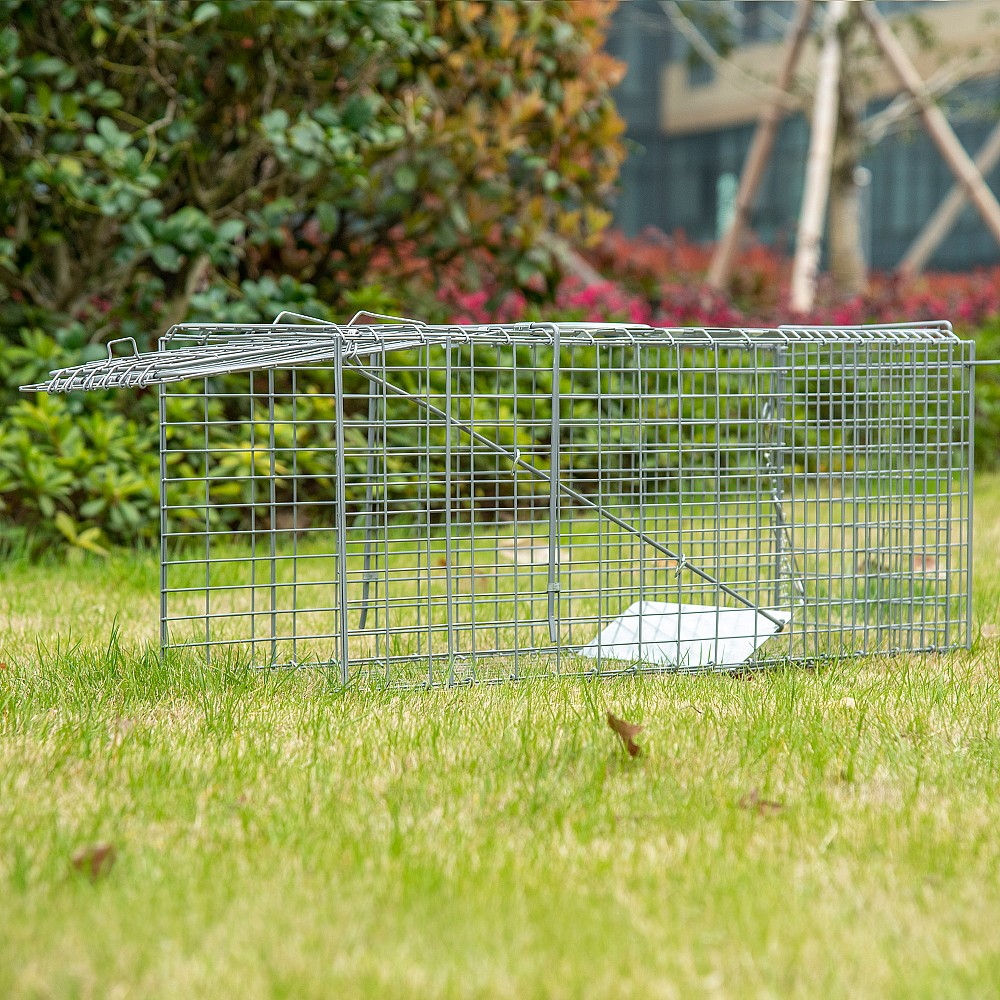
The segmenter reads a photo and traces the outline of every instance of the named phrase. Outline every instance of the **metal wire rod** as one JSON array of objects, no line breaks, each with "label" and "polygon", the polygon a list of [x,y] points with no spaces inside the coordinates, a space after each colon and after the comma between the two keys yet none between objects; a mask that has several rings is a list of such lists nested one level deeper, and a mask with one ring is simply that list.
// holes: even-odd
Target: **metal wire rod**
[{"label": "metal wire rod", "polygon": [[[567,485],[559,482],[554,484],[560,492],[577,502],[589,507],[619,527],[636,536],[666,557],[676,562],[676,571],[686,569],[704,581],[748,608],[752,609],[780,628],[784,628],[785,620],[760,607],[691,562],[685,557],[641,531],[636,527]],[[497,454],[509,459],[514,467],[520,468],[544,482],[554,483],[551,476],[522,458],[517,450],[511,451],[475,431],[466,423],[451,416],[427,401],[415,396],[372,373],[355,363],[349,361],[348,366],[365,378],[380,385],[393,394],[404,398],[461,430]]]}]

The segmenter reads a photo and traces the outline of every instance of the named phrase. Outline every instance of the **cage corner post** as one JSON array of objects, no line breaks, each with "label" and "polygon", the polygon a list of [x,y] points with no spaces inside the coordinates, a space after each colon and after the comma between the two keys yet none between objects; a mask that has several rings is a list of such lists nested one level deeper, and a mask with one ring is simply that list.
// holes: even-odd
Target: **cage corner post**
[{"label": "cage corner post", "polygon": [[966,574],[965,590],[966,600],[966,625],[965,648],[971,650],[973,625],[972,610],[973,559],[974,545],[974,487],[975,465],[975,410],[976,340],[969,340],[967,348],[969,353],[967,366],[968,380],[964,394],[968,407],[968,425],[966,447],[967,490],[968,496],[965,518],[967,537],[965,554],[966,558],[965,570]]},{"label": "cage corner post", "polygon": [[168,575],[167,546],[167,481],[166,442],[166,392],[164,383],[160,382],[157,387],[159,428],[159,467],[160,489],[159,507],[160,519],[160,564],[159,569],[160,597],[160,663],[164,662],[168,643],[167,594]]},{"label": "cage corner post", "polygon": [[270,612],[270,666],[274,666],[277,660],[277,603],[277,505],[276,482],[277,471],[276,462],[275,391],[274,368],[269,368],[267,373],[268,411],[268,467],[269,475],[268,512],[269,522]]},{"label": "cage corner post", "polygon": [[549,510],[547,592],[547,613],[550,642],[555,645],[556,673],[561,673],[561,620],[559,597],[561,572],[560,557],[561,540],[560,535],[561,435],[561,354],[559,327],[553,323],[551,329],[553,353],[551,399]]},{"label": "cage corner post", "polygon": [[350,676],[348,618],[348,605],[346,531],[346,475],[344,422],[345,418],[343,377],[344,357],[344,344],[342,336],[337,336],[335,344],[334,363],[336,482],[337,601],[339,614],[340,646],[339,653],[341,680],[346,687]]},{"label": "cage corner post", "polygon": [[[445,457],[444,482],[445,504],[444,508],[445,548],[445,573],[448,671],[448,684],[455,684],[455,663],[456,649],[455,645],[454,598],[453,586],[454,560],[452,473],[453,447],[452,435],[453,415],[453,342],[450,334],[445,345]],[[431,546],[428,542],[428,554]]]}]

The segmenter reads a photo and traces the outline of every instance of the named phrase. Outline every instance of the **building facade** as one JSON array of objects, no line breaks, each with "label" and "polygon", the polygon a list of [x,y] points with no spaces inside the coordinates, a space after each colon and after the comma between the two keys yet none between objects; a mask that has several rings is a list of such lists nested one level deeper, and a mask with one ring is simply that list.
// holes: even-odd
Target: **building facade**
[{"label": "building facade", "polygon": [[[656,0],[624,0],[615,11],[607,48],[629,67],[615,94],[632,149],[623,169],[615,223],[631,235],[650,225],[666,232],[683,231],[690,241],[715,240],[728,221],[742,165],[781,58],[784,37],[794,15],[795,3],[778,0],[710,4],[714,24],[698,22],[698,4],[669,5]],[[1000,119],[1000,0],[952,0],[947,4],[893,3],[881,5],[925,81],[962,81],[938,98],[968,155],[974,157]],[[861,172],[865,257],[873,268],[894,269],[955,180],[934,144],[914,114],[866,151]],[[802,195],[809,138],[808,107],[819,49],[815,32],[803,51],[797,74],[797,89],[805,95],[804,110],[791,112],[782,122],[750,222],[758,239],[783,251],[792,250]],[[928,265],[934,269],[957,270],[1000,263],[1000,249],[974,209],[968,205]],[[898,97],[900,88],[889,68],[869,56],[864,60],[866,115],[874,115]],[[722,31],[733,47],[715,68],[692,45],[692,29],[717,46]],[[1000,165],[984,174],[994,193],[1000,192]],[[678,29],[678,14],[687,20]]]}]

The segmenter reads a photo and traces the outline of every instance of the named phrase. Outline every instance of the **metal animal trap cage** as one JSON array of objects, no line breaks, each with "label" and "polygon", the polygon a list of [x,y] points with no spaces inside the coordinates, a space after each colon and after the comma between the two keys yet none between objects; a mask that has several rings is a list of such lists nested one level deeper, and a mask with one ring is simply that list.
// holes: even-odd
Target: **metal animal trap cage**
[{"label": "metal animal trap cage", "polygon": [[724,668],[865,654],[946,649],[969,644],[973,345],[958,339],[946,323],[851,328],[675,329],[577,323],[441,326],[377,316],[342,326],[284,314],[272,325],[182,325],[171,328],[153,354],[128,353],[58,372],[33,389],[54,392],[156,385],[159,396],[161,483],[161,646],[200,650],[208,660],[234,648],[259,665],[324,664],[338,668],[344,680],[371,673],[391,683],[446,683],[556,673]]}]

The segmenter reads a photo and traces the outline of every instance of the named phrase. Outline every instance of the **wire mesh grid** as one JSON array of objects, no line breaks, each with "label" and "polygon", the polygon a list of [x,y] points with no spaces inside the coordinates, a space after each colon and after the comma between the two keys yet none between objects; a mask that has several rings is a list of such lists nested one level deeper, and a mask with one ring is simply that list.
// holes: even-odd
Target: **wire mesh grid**
[{"label": "wire mesh grid", "polygon": [[409,321],[376,325],[178,326],[162,339],[156,355],[130,355],[54,373],[47,390],[158,385],[161,435],[161,641],[164,648],[199,649],[208,660],[238,649],[259,665],[330,665],[346,680],[364,674],[393,684],[454,683],[549,674],[717,668],[864,654],[946,649],[969,643],[972,348],[943,324],[841,329],[686,330],[580,324],[433,327]]}]

